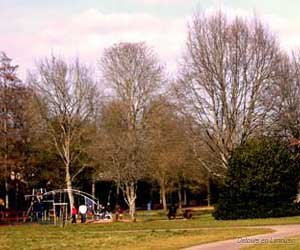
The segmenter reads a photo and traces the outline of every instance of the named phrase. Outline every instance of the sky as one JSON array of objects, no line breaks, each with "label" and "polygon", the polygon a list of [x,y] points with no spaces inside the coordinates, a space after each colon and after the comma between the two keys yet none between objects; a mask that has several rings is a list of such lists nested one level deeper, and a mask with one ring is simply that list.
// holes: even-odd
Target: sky
[{"label": "sky", "polygon": [[229,15],[251,16],[255,14],[268,25],[270,29],[278,35],[282,47],[290,50],[300,47],[300,17],[298,13],[300,8],[300,1],[296,0],[170,0],[0,0],[0,51],[4,51],[12,59],[14,64],[18,64],[20,75],[25,78],[27,70],[33,70],[36,62],[42,58],[53,54],[63,56],[68,60],[79,57],[82,62],[97,68],[98,63],[101,57],[103,50],[118,42],[137,42],[144,41],[155,50],[162,62],[166,65],[169,72],[175,72],[183,50],[187,34],[187,24],[194,12],[210,12],[220,8]]}]

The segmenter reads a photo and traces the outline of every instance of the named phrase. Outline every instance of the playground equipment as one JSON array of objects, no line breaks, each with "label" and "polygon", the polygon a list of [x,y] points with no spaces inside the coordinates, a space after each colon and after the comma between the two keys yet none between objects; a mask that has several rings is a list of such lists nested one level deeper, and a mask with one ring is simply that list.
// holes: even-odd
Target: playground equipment
[{"label": "playground equipment", "polygon": [[[68,189],[58,189],[50,191],[46,191],[45,189],[41,189],[37,191],[34,189],[31,195],[26,195],[25,198],[31,200],[30,206],[27,212],[27,216],[31,215],[31,219],[40,222],[51,222],[53,221],[55,225],[65,226],[68,218],[69,199],[68,198]],[[112,219],[111,213],[106,212],[105,216],[101,210],[102,208],[99,203],[99,201],[95,197],[88,193],[75,189],[71,189],[72,194],[73,192],[74,198],[75,206],[78,207],[83,204],[86,208],[85,214],[80,213],[82,216],[91,215],[94,220],[99,220],[108,218]]]}]

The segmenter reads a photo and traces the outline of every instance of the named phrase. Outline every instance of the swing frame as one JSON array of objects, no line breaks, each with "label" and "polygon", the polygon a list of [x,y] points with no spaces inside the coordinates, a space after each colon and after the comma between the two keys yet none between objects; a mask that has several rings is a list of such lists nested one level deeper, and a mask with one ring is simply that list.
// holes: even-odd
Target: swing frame
[{"label": "swing frame", "polygon": [[[39,199],[43,202],[45,202],[52,203],[54,222],[54,226],[58,225],[58,219],[59,217],[60,225],[64,227],[68,219],[68,211],[69,201],[67,201],[67,196],[69,189],[57,189],[55,190],[49,191],[42,194],[42,199]],[[75,196],[76,194],[77,199],[84,198],[85,203],[85,205],[88,200],[94,207],[92,208],[95,213],[96,213],[99,206],[99,202],[97,198],[90,194],[79,190],[73,189],[71,189],[71,191]],[[28,210],[28,214],[29,213],[33,206],[34,199],[35,199],[39,198],[33,193],[32,195],[28,195],[24,196],[27,198],[31,198],[31,202],[32,202]],[[59,216],[57,216],[56,209],[57,211],[58,206],[60,207],[59,214]],[[48,196],[52,196],[51,198]],[[95,208],[96,205],[96,210]]]}]

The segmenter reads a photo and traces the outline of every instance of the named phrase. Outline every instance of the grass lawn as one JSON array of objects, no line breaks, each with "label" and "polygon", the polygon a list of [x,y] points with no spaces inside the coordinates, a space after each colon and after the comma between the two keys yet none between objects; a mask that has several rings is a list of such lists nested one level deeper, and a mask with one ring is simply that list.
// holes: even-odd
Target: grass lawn
[{"label": "grass lawn", "polygon": [[168,221],[163,213],[157,212],[153,212],[150,214],[146,212],[140,212],[138,216],[139,220],[135,223],[119,222],[105,224],[67,225],[64,229],[58,226],[48,225],[39,225],[35,224],[15,226],[0,226],[0,250],[17,249],[62,249],[67,247],[73,249],[137,250],[174,250],[193,245],[222,240],[270,232],[270,230],[249,228],[239,228],[241,227],[261,225],[288,224],[300,223],[300,217],[296,217],[265,219],[227,221],[217,221],[213,219],[210,212],[204,211],[194,212],[195,218],[188,220],[179,220]]},{"label": "grass lawn", "polygon": [[173,231],[168,229],[161,231],[154,230],[148,231],[137,230],[135,231],[119,231],[117,226],[122,224],[118,223],[114,227],[117,231],[103,231],[99,224],[81,225],[70,225],[64,228],[59,227],[55,227],[51,225],[21,226],[0,227],[0,245],[2,250],[15,249],[29,249],[63,249],[67,248],[72,249],[102,249],[108,250],[112,249],[117,250],[167,250],[178,249],[189,246],[214,241],[262,233],[267,232],[267,230],[257,229],[243,229],[239,228],[227,229],[229,228],[184,230]]}]

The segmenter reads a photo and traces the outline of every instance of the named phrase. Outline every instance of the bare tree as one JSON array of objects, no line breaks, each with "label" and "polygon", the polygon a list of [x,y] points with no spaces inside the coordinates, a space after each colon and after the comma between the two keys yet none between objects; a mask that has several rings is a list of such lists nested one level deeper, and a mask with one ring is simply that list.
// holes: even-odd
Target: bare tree
[{"label": "bare tree", "polygon": [[280,78],[278,82],[272,85],[269,91],[269,97],[265,98],[273,105],[271,105],[271,110],[268,121],[269,123],[267,124],[270,131],[278,136],[282,137],[288,140],[295,139],[299,140],[300,138],[300,69],[300,52],[293,52],[290,56],[286,55],[282,57],[282,60],[280,64]]},{"label": "bare tree", "polygon": [[126,149],[126,160],[122,166],[121,179],[121,186],[124,193],[125,199],[128,205],[131,218],[133,221],[135,218],[135,206],[137,182],[142,171],[143,173],[142,149],[144,142],[143,119],[146,109],[154,95],[156,94],[162,82],[162,68],[156,56],[151,49],[147,47],[144,43],[120,43],[105,50],[101,63],[102,70],[104,78],[109,87],[113,98],[122,104],[117,106],[116,112],[119,113],[124,121],[123,125],[126,138],[123,145]]},{"label": "bare tree", "polygon": [[[63,59],[52,56],[41,61],[37,65],[37,73],[32,73],[29,77],[29,83],[33,86],[36,96],[36,102],[40,116],[44,128],[45,136],[49,137],[56,151],[63,163],[65,171],[65,183],[68,190],[69,201],[71,207],[75,201],[71,192],[73,179],[86,167],[86,162],[82,162],[85,150],[91,138],[90,129],[90,125],[97,107],[98,97],[96,86],[90,70],[86,67],[79,64],[78,60],[71,64],[67,64]],[[80,165],[79,169],[74,166]]]},{"label": "bare tree", "polygon": [[211,16],[195,15],[193,21],[189,27],[186,51],[181,69],[176,91],[186,114],[192,115],[201,129],[202,138],[219,161],[219,165],[226,169],[229,155],[235,146],[242,143],[261,126],[267,111],[263,108],[261,103],[263,91],[275,81],[277,76],[276,68],[279,61],[279,51],[276,39],[264,27],[257,19],[251,20],[239,18],[228,19],[221,11]]},{"label": "bare tree", "polygon": [[187,116],[185,120],[185,128],[186,136],[188,139],[187,143],[189,144],[192,152],[192,158],[194,162],[193,166],[192,174],[193,175],[188,177],[195,182],[202,185],[204,182],[207,189],[207,203],[209,207],[211,204],[211,195],[210,184],[212,180],[219,177],[224,175],[226,170],[223,166],[218,160],[215,156],[215,154],[207,144],[207,139],[205,139],[207,136],[206,132],[203,129],[192,116]]},{"label": "bare tree", "polygon": [[146,159],[149,163],[148,171],[149,177],[158,182],[160,189],[160,195],[164,210],[167,211],[167,193],[176,189],[178,190],[179,198],[179,204],[181,207],[181,180],[186,176],[190,174],[191,170],[190,166],[192,161],[189,144],[186,135],[184,126],[183,117],[180,117],[176,111],[176,107],[165,98],[161,97],[152,103],[147,114],[147,155]]},{"label": "bare tree", "polygon": [[[299,153],[300,137],[300,62],[300,51],[292,52],[291,55],[284,55],[280,64],[280,77],[276,84],[272,85],[269,90],[269,95],[267,98],[266,105],[271,107],[271,111],[265,124],[268,132],[271,135],[287,142],[295,151],[295,153]],[[297,201],[300,202],[300,181],[299,183]]]},{"label": "bare tree", "polygon": [[[105,103],[102,108],[100,124],[98,134],[98,139],[93,147],[94,151],[93,155],[96,162],[98,162],[98,171],[95,173],[99,180],[103,179],[115,181],[116,186],[117,196],[117,202],[116,206],[118,206],[119,189],[125,190],[126,184],[131,181],[135,183],[139,180],[144,177],[144,169],[138,168],[133,168],[128,162],[128,158],[131,154],[131,150],[128,134],[126,118],[126,114],[123,103],[118,101],[110,101]],[[142,156],[142,151],[140,147],[138,160],[141,160]],[[128,205],[129,203],[126,196],[125,198]]]}]

